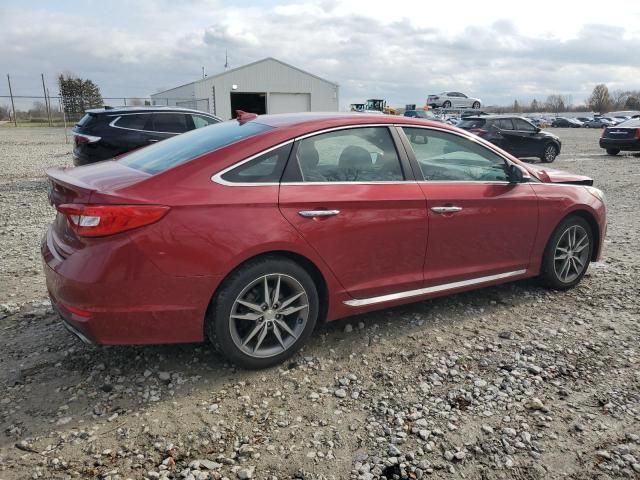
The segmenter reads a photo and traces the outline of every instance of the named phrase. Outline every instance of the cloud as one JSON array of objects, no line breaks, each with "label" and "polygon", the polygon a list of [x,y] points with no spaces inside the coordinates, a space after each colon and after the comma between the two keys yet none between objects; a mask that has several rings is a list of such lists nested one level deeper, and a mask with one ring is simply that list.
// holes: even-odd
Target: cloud
[{"label": "cloud", "polygon": [[168,1],[114,2],[88,14],[80,9],[47,10],[18,6],[0,9],[0,59],[14,79],[14,94],[40,93],[39,74],[44,71],[52,88],[56,74],[68,70],[98,82],[105,96],[142,96],[198,79],[203,64],[211,75],[221,70],[227,50],[232,68],[270,55],[341,84],[341,106],[368,98],[386,98],[391,104],[422,103],[428,94],[448,89],[460,90],[494,105],[536,97],[540,100],[553,93],[570,94],[577,103],[588,96],[594,84],[604,82],[612,88],[638,88],[640,33],[629,23],[598,23],[574,20],[569,28],[531,31],[517,14],[501,8],[509,13],[485,21],[487,13],[480,10],[474,22],[465,18],[467,5],[456,6],[462,20],[449,28],[445,17],[440,23],[436,12],[420,3],[398,5],[388,4],[357,8],[357,4],[326,0],[271,5],[263,0],[250,4],[228,4],[213,0],[195,0],[177,5]]}]

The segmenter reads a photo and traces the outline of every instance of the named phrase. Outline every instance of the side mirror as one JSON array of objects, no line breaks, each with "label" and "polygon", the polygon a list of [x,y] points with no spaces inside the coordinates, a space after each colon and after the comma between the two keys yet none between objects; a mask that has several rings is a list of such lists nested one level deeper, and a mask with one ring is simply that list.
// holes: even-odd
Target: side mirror
[{"label": "side mirror", "polygon": [[524,171],[521,167],[515,164],[510,164],[508,168],[508,178],[510,183],[523,183],[528,182],[531,178],[528,173]]},{"label": "side mirror", "polygon": [[536,126],[535,128],[535,132],[538,133],[542,130],[539,126]]}]

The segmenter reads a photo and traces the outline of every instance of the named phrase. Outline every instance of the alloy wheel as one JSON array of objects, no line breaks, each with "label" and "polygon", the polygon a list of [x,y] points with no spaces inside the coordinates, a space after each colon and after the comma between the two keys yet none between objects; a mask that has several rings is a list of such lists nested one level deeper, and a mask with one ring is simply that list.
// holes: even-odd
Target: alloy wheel
[{"label": "alloy wheel", "polygon": [[256,358],[267,358],[280,354],[293,346],[304,330],[309,317],[309,302],[307,293],[301,283],[289,275],[276,273],[262,276],[249,283],[236,298],[230,313],[229,324],[232,339],[237,348],[247,355]]},{"label": "alloy wheel", "polygon": [[554,146],[553,145],[549,145],[545,148],[544,155],[545,161],[550,162],[551,162],[555,159],[556,155],[556,150]]},{"label": "alloy wheel", "polygon": [[578,225],[573,225],[564,232],[557,243],[554,255],[554,269],[557,276],[563,283],[571,283],[583,273],[588,263],[588,257],[590,253],[590,239],[588,234],[582,226]]}]

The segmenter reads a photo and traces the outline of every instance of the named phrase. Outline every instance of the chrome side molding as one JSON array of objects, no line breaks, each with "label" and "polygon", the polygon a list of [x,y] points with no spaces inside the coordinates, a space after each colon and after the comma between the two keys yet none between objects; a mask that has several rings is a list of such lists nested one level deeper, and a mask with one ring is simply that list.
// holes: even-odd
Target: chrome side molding
[{"label": "chrome side molding", "polygon": [[370,305],[388,302],[416,296],[420,296],[433,293],[469,286],[505,279],[522,275],[526,273],[526,269],[520,270],[481,277],[418,289],[362,299],[355,299],[344,301],[344,304],[351,307],[357,307]]}]

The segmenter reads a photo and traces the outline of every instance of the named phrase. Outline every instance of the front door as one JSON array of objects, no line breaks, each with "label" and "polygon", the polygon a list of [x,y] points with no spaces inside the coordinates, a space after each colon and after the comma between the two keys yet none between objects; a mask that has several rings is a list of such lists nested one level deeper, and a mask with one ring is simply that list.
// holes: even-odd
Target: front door
[{"label": "front door", "polygon": [[315,135],[296,142],[280,188],[279,203],[282,213],[324,260],[347,291],[355,298],[364,298],[418,288],[422,285],[427,233],[426,204],[421,188],[403,167],[389,128],[382,126],[343,129]]},{"label": "front door", "polygon": [[508,181],[506,160],[479,143],[453,133],[419,128],[403,128],[414,154],[418,169],[423,173],[424,181],[419,182],[426,198],[429,221],[429,237],[424,269],[425,285],[431,286],[500,275],[521,275],[528,268],[532,248],[536,237],[538,217],[538,200],[531,186],[525,183],[514,184]]}]

